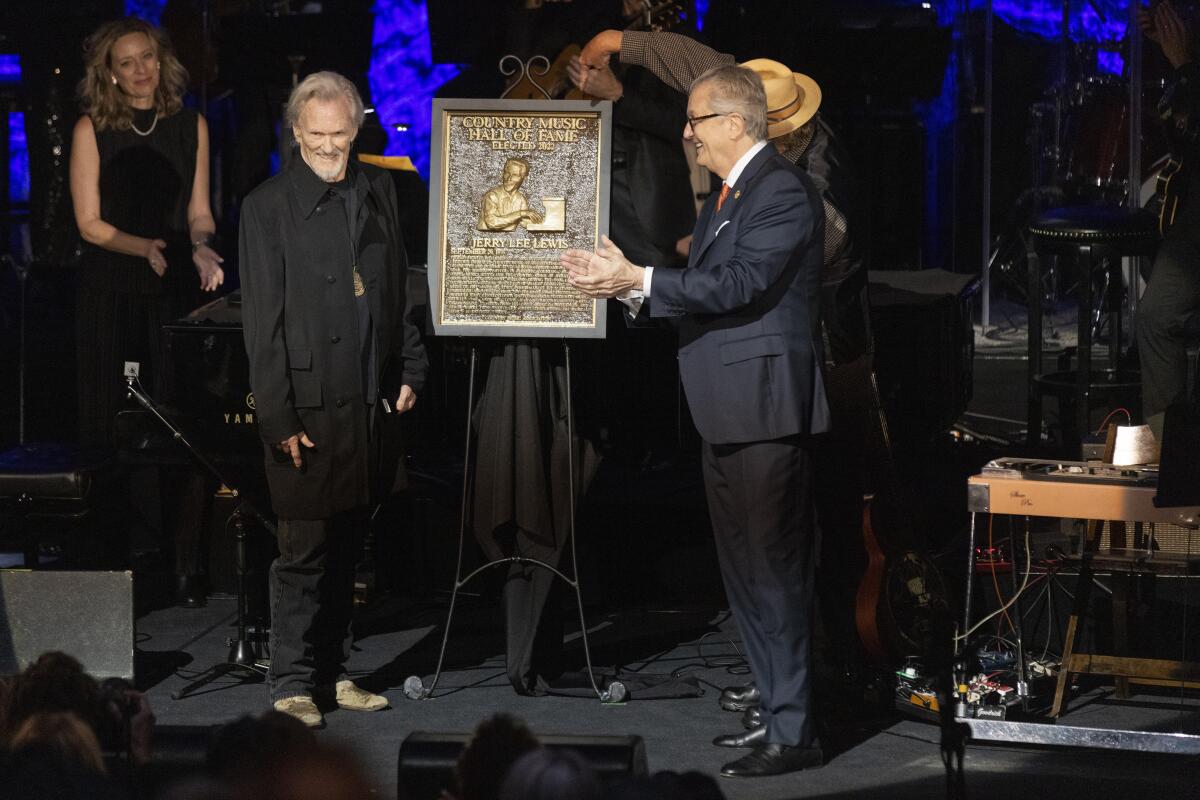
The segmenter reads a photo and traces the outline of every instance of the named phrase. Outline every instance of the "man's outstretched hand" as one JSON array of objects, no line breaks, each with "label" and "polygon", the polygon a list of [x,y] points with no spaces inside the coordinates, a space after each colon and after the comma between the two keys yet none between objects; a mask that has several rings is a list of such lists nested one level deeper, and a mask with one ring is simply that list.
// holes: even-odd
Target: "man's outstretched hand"
[{"label": "man's outstretched hand", "polygon": [[621,250],[606,236],[602,236],[602,245],[594,252],[576,249],[568,249],[560,256],[560,263],[566,271],[569,284],[592,298],[608,298],[625,294],[632,290],[643,288],[644,269],[634,265],[626,259]]}]

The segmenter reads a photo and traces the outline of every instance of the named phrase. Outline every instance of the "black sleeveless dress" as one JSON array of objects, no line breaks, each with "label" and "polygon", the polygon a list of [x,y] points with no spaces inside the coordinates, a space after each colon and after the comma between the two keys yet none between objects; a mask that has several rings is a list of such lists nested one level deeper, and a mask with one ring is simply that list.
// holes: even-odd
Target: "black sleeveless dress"
[{"label": "black sleeveless dress", "polygon": [[124,255],[87,244],[81,263],[78,282],[77,325],[80,441],[86,444],[112,444],[113,419],[126,402],[123,379],[123,361],[138,361],[143,386],[156,392],[161,389],[164,352],[161,326],[200,304],[199,276],[192,262],[187,219],[196,166],[198,116],[194,110],[184,109],[169,117],[156,116],[155,110],[135,110],[134,125],[146,136],[129,129],[96,131],[100,163],[101,218],[127,234],[167,241],[166,258],[168,267],[163,278],[155,274],[145,257]]}]

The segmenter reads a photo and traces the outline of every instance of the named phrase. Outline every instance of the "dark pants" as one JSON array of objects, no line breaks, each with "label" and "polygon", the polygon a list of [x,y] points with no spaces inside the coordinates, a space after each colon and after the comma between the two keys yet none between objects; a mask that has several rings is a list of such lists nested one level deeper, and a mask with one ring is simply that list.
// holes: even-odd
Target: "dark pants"
[{"label": "dark pants", "polygon": [[810,712],[812,619],[817,544],[812,495],[813,469],[809,442],[799,436],[779,440],[735,445],[704,444],[703,471],[719,561],[730,606],[740,630],[749,662],[762,696],[762,710],[769,743],[809,746],[817,740]]},{"label": "dark pants", "polygon": [[269,683],[272,701],[299,695],[311,695],[315,687],[326,687],[346,678],[345,666],[352,640],[353,583],[357,545],[356,515],[344,513],[325,520],[278,520],[278,540],[279,556],[271,566],[270,581],[272,624]]},{"label": "dark pants", "polygon": [[1180,239],[1166,239],[1162,244],[1155,259],[1149,282],[1140,301],[1136,323],[1138,348],[1143,386],[1143,414],[1161,442],[1162,416],[1168,406],[1186,401],[1187,360],[1183,324],[1191,314],[1200,309],[1200,245]]}]

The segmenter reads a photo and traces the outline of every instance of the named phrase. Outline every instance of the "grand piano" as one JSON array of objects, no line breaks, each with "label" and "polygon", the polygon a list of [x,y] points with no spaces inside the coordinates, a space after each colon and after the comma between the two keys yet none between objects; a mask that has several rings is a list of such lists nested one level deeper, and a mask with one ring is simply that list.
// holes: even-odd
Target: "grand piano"
[{"label": "grand piano", "polygon": [[250,389],[248,363],[242,336],[240,291],[234,291],[196,309],[184,317],[163,327],[165,338],[173,410],[183,417],[180,421],[193,443],[223,459],[240,460],[248,456],[261,460],[262,452],[255,418],[254,399]]}]

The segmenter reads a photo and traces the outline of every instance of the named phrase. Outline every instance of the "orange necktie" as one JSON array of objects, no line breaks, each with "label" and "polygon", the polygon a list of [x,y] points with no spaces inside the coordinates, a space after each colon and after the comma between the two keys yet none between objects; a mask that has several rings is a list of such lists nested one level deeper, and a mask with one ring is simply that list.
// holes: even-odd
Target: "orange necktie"
[{"label": "orange necktie", "polygon": [[718,212],[720,211],[723,204],[729,192],[729,188],[730,188],[727,184],[723,183],[718,199],[717,205],[716,207]]}]

